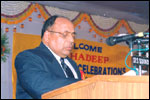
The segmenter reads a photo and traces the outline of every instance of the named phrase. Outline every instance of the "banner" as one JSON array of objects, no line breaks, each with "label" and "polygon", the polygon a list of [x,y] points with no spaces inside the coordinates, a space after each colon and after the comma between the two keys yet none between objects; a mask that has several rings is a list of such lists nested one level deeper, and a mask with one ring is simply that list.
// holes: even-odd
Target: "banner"
[{"label": "banner", "polygon": [[[95,42],[82,39],[77,39],[75,40],[74,49],[73,48],[72,52],[69,57],[73,59],[77,64],[81,71],[82,69],[85,74],[85,77],[90,77],[94,75],[121,75],[130,70],[125,66],[125,58],[129,51],[129,47],[125,46],[116,45],[114,46],[107,46],[106,44],[102,43]],[[128,61],[127,59],[127,63],[130,67],[131,65],[131,57],[129,57]]]}]

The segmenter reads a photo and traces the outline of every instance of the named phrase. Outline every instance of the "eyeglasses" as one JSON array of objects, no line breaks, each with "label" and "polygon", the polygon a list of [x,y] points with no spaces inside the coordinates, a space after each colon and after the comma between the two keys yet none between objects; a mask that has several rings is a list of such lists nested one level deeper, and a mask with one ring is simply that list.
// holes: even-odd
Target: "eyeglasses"
[{"label": "eyeglasses", "polygon": [[76,32],[65,32],[61,33],[63,32],[59,32],[51,31],[47,30],[48,32],[57,33],[63,36],[63,38],[67,38],[65,37],[69,36],[70,33],[73,38],[77,37],[76,36]]}]

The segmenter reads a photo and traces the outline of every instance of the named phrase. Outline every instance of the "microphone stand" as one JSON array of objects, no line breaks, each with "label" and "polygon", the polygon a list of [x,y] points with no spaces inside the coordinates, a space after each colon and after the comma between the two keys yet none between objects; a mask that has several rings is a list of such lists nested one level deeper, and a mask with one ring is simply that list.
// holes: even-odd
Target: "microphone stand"
[{"label": "microphone stand", "polygon": [[[126,42],[129,46],[131,52],[133,48],[134,43],[135,42],[131,39]],[[131,58],[133,56],[133,52],[132,52],[130,54]],[[138,75],[137,72],[136,75]],[[131,61],[132,63],[132,58]],[[132,65],[133,67],[133,64]]]},{"label": "microphone stand", "polygon": [[[141,42],[139,39],[137,44],[138,46],[139,51],[138,54],[139,58],[142,54],[140,50],[141,48],[141,44],[140,46]],[[142,66],[140,65],[138,65],[139,69],[138,68],[139,76],[143,75],[142,74]]]},{"label": "microphone stand", "polygon": [[[127,41],[128,46],[129,44],[130,52],[133,48],[134,42],[135,41],[137,40],[133,40],[131,39]],[[136,74],[140,76],[141,76],[142,72],[142,67],[143,66],[139,65],[139,70],[138,68],[139,74]],[[137,41],[138,49],[140,49],[141,49],[141,44],[140,46],[141,42],[140,40]],[[141,54],[140,50],[139,50],[138,55],[139,56],[141,56]],[[131,52],[130,56],[132,57],[133,56],[133,52]],[[132,64],[132,66],[133,66],[133,65]]]},{"label": "microphone stand", "polygon": [[[131,39],[127,41],[129,43],[129,47],[131,51],[133,48],[133,40]],[[131,52],[130,56],[132,57],[133,56],[133,52]]]}]

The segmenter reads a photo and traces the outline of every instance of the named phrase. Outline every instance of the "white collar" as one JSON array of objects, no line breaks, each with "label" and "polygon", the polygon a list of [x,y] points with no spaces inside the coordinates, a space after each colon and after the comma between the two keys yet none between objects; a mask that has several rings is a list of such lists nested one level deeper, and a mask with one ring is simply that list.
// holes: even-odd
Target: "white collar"
[{"label": "white collar", "polygon": [[48,46],[44,44],[49,50],[50,51],[51,51],[54,56],[57,60],[59,62],[60,62],[60,58],[62,57],[59,56],[51,50]]}]

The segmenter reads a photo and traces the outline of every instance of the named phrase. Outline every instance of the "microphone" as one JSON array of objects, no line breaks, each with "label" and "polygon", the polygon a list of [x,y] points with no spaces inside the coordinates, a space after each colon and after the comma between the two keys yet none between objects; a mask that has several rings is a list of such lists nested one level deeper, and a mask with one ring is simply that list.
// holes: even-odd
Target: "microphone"
[{"label": "microphone", "polygon": [[148,44],[149,42],[149,38],[139,38],[141,39],[137,39],[132,43],[135,44]]},{"label": "microphone", "polygon": [[[137,39],[131,42],[134,42],[132,43],[133,45],[142,44],[148,44],[149,42],[149,38],[139,38]],[[129,45],[129,41],[126,41],[126,44]]]},{"label": "microphone", "polygon": [[140,33],[128,35],[120,36],[110,37],[106,39],[106,41],[107,45],[112,46],[116,44],[124,41],[133,40],[140,37],[144,37],[146,35],[150,33],[138,32]]}]

